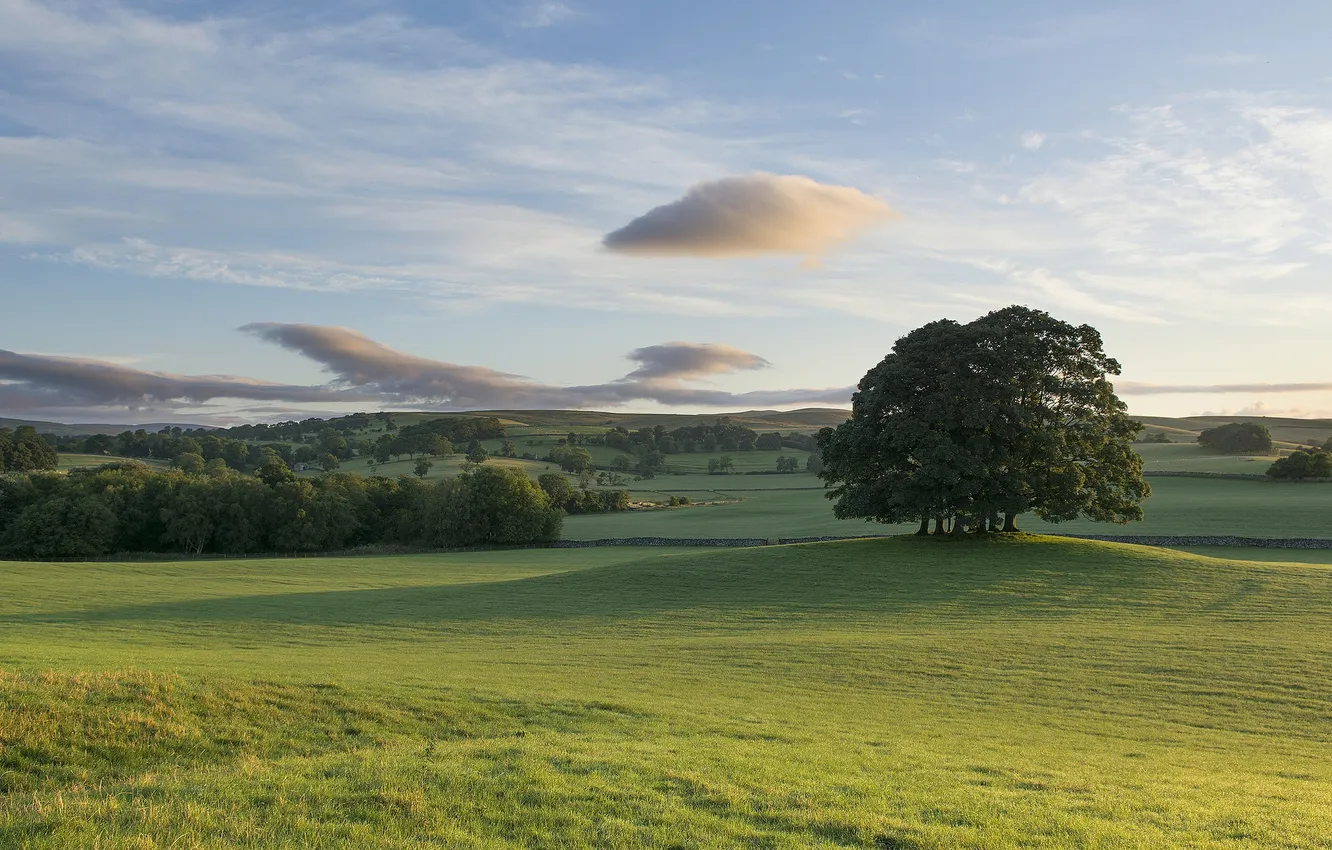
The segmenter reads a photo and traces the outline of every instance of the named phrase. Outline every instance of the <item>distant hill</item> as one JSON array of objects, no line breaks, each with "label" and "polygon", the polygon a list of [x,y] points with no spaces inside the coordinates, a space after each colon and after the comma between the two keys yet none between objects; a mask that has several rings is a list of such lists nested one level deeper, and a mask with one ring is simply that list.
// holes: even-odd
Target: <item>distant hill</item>
[{"label": "distant hill", "polygon": [[[541,428],[608,428],[618,426],[632,430],[660,425],[669,428],[712,423],[722,417],[755,430],[812,430],[840,424],[848,418],[850,410],[834,408],[805,408],[791,411],[758,410],[699,414],[638,413],[574,410],[494,410],[455,412],[426,412],[392,411],[390,416],[400,425],[451,417],[496,417],[507,425]],[[1168,417],[1138,416],[1149,430],[1165,431],[1177,437],[1192,437],[1205,429],[1232,422],[1256,422],[1266,425],[1276,441],[1290,447],[1323,442],[1332,437],[1332,419],[1308,419],[1254,416],[1210,416]],[[65,436],[119,433],[140,429],[155,433],[165,427],[212,430],[214,426],[182,423],[102,424],[69,424],[35,420],[0,418],[0,428],[14,428],[24,425],[34,426],[39,432]]]},{"label": "distant hill", "polygon": [[827,408],[807,408],[793,411],[775,411],[771,410],[699,414],[600,412],[596,411],[482,411],[472,415],[494,416],[502,420],[534,426],[577,425],[621,426],[632,430],[660,425],[671,428],[713,423],[724,416],[733,422],[758,430],[764,428],[806,429],[840,425],[849,417],[850,410]]},{"label": "distant hill", "polygon": [[1276,442],[1285,444],[1289,447],[1312,444],[1321,444],[1332,437],[1332,419],[1305,419],[1281,417],[1249,416],[1220,416],[1162,417],[1138,416],[1137,420],[1147,425],[1149,430],[1165,430],[1172,433],[1196,435],[1203,430],[1230,423],[1249,422],[1265,425]]},{"label": "distant hill", "polygon": [[216,426],[181,423],[108,424],[69,424],[38,420],[13,419],[0,417],[0,428],[14,429],[21,426],[32,426],[40,433],[62,436],[85,436],[99,434],[116,435],[128,430],[132,431],[142,429],[151,433],[159,431],[164,427],[179,427],[184,430],[197,429],[212,429]]}]

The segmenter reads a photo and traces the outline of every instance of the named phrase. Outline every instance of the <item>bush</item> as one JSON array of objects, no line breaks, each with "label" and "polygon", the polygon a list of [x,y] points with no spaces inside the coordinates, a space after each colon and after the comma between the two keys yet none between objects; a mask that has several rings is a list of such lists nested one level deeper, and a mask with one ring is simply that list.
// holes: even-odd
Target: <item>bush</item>
[{"label": "bush", "polygon": [[1273,463],[1267,470],[1267,475],[1276,480],[1296,481],[1313,479],[1332,478],[1332,455],[1320,449],[1297,450]]}]

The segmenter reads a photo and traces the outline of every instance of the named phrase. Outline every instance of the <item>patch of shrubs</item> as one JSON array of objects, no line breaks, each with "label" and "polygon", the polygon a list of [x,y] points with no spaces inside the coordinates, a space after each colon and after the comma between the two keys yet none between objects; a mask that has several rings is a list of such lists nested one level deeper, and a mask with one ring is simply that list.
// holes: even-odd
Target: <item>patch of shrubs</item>
[{"label": "patch of shrubs", "polygon": [[1275,480],[1296,481],[1332,478],[1332,455],[1322,449],[1299,449],[1273,463],[1267,471],[1267,475]]},{"label": "patch of shrubs", "polygon": [[613,512],[627,510],[630,495],[624,490],[603,490],[575,489],[564,474],[552,473],[542,473],[538,478],[538,486],[545,493],[551,504],[562,509],[569,514],[580,514]]}]

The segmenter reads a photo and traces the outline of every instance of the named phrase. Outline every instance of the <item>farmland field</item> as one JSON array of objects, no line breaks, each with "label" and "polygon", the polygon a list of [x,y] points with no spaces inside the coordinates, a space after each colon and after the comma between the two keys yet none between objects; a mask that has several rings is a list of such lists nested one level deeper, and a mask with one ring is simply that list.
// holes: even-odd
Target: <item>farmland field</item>
[{"label": "farmland field", "polygon": [[[1279,484],[1266,481],[1184,478],[1152,478],[1153,495],[1144,503],[1145,521],[1122,526],[1080,521],[1050,525],[1030,516],[1021,519],[1028,530],[1093,534],[1230,535],[1262,537],[1332,537],[1332,484]],[[647,536],[680,537],[789,537],[825,535],[847,536],[903,532],[907,527],[869,524],[856,520],[836,520],[821,489],[763,491],[732,489],[717,483],[717,492],[743,499],[733,504],[570,517],[565,520],[564,536],[571,539]],[[726,482],[744,488],[755,476],[734,476]],[[763,476],[783,480],[814,482],[813,476]],[[670,494],[670,478],[657,478],[653,484]]]},{"label": "farmland field", "polygon": [[166,461],[157,459],[130,458],[96,454],[72,453],[63,453],[58,453],[57,469],[64,470],[79,468],[95,467],[107,464],[127,462],[143,462],[160,469],[165,469],[168,465]]},{"label": "farmland field", "polygon": [[414,557],[98,565],[0,563],[0,846],[32,848],[257,847],[893,847],[1327,847],[1332,828],[1332,589],[1327,567],[1218,560],[1162,550],[1036,538],[953,541],[900,539],[727,551],[559,550]]}]

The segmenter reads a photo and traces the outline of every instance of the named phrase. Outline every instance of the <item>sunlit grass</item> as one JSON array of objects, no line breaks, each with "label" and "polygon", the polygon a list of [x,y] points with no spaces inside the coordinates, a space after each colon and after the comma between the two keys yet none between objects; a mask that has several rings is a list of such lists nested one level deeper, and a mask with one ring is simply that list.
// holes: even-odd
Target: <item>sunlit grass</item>
[{"label": "sunlit grass", "polygon": [[1320,847],[1332,829],[1332,575],[1326,568],[1223,561],[1158,550],[1032,539],[960,542],[904,539],[718,552],[548,551],[435,556],[113,565],[0,564],[0,846],[11,847],[960,847]]}]

